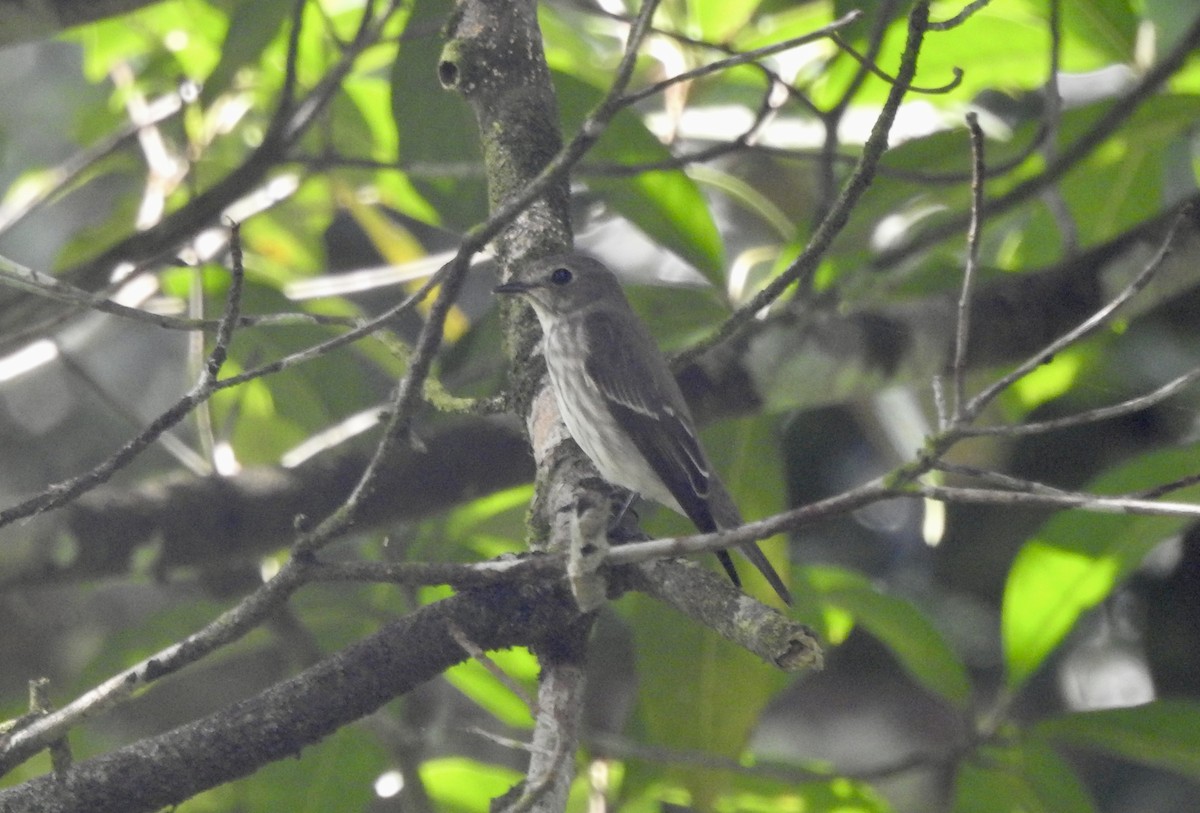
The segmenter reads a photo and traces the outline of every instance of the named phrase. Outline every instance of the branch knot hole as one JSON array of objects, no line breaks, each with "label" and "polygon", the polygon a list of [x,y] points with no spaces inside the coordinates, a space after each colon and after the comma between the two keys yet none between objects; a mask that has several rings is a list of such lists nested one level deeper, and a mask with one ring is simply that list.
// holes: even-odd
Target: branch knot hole
[{"label": "branch knot hole", "polygon": [[448,60],[443,60],[439,62],[437,70],[439,80],[443,88],[449,90],[457,87],[459,75],[458,66],[454,61]]}]

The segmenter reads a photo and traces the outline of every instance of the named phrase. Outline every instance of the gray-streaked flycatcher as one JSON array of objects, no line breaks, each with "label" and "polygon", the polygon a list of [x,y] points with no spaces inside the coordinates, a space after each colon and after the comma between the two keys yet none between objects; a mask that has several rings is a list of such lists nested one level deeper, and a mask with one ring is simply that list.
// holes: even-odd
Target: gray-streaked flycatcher
[{"label": "gray-streaked flycatcher", "polygon": [[[704,533],[741,525],[740,512],[705,456],[688,407],[676,381],[648,329],[635,314],[614,274],[599,261],[581,254],[569,253],[546,257],[524,270],[520,278],[494,288],[497,293],[522,295],[533,307],[544,333],[544,352],[557,404],[568,431],[607,481],[666,506],[689,518]],[[790,592],[756,544],[749,543],[738,548],[763,575],[785,603],[792,604]],[[734,584],[741,584],[729,554],[721,550],[717,555]]]}]

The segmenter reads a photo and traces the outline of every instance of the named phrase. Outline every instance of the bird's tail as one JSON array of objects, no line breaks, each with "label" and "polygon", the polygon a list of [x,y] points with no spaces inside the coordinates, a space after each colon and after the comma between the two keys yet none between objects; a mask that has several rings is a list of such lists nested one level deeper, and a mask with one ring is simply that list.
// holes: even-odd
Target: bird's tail
[{"label": "bird's tail", "polygon": [[[713,520],[717,527],[722,529],[734,527],[742,524],[741,516],[733,500],[720,481],[710,481],[710,490],[708,507]],[[783,602],[789,606],[793,606],[793,599],[789,589],[756,543],[750,542],[737,548],[764,577]],[[734,584],[740,587],[741,583],[731,557],[727,551],[718,551],[717,555],[726,572]]]},{"label": "bird's tail", "polygon": [[[793,598],[790,591],[774,568],[756,543],[748,543],[737,548],[759,571],[784,603],[789,606],[793,606]],[[733,569],[733,564],[726,552],[721,562],[725,565],[727,572]]]}]

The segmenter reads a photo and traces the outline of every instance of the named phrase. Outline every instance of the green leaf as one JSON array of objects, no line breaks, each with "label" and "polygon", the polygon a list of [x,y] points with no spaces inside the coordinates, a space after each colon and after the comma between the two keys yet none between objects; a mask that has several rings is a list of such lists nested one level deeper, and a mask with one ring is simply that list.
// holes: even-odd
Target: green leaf
[{"label": "green leaf", "polygon": [[965,666],[925,615],[908,600],[879,592],[860,574],[832,567],[811,567],[806,569],[809,581],[819,592],[821,600],[848,613],[892,652],[903,667],[918,683],[955,706],[965,708],[970,698],[971,688]]},{"label": "green leaf", "polygon": [[[533,722],[527,702],[478,661],[472,659],[450,669],[444,674],[448,681],[482,708],[506,725],[522,728],[531,728]],[[489,653],[489,658],[507,676],[521,684],[531,697],[536,691],[535,683],[538,670],[537,660],[524,647]]]},{"label": "green leaf", "polygon": [[1065,715],[1040,722],[1033,727],[1032,733],[1055,743],[1105,752],[1132,761],[1200,779],[1200,702],[1185,700],[1161,700],[1137,707],[1084,712]]},{"label": "green leaf", "polygon": [[[733,758],[740,756],[766,704],[786,683],[786,676],[750,654],[642,595],[626,596],[618,605],[634,634],[637,659],[638,688],[636,720],[646,743],[674,750],[710,753]],[[729,788],[730,774],[707,767],[681,765],[673,773],[678,782],[686,788],[694,802],[702,809]],[[632,770],[628,778],[631,792],[637,793],[643,782],[651,784],[662,781],[660,771]]]},{"label": "green leaf", "polygon": [[[922,49],[914,84],[931,87],[947,85],[954,77],[954,67],[967,67],[960,85],[948,93],[920,96],[921,103],[942,107],[956,107],[970,100],[983,89],[1036,90],[1045,84],[1049,39],[1044,10],[1037,12],[1008,2],[989,6],[974,14],[952,33],[928,32]],[[815,84],[814,102],[822,108],[838,101],[859,69],[859,62],[843,55]],[[906,41],[907,19],[903,14],[889,25],[876,64],[890,75],[894,75]],[[886,98],[891,85],[872,75],[864,82],[855,99],[858,104],[880,105]],[[856,36],[851,42],[862,50],[869,27],[861,21],[852,28]],[[862,3],[845,3],[845,7],[863,8]]]},{"label": "green leaf", "polygon": [[1086,790],[1070,766],[1048,747],[1038,742],[1027,742],[1012,748],[982,748],[976,758],[960,765],[955,783],[954,813],[1093,813],[1095,807]]},{"label": "green leaf", "polygon": [[[594,174],[586,177],[587,186],[609,205],[657,242],[693,265],[712,281],[718,282],[724,267],[724,250],[707,202],[694,182],[680,170],[644,172],[630,177],[606,177]],[[671,154],[633,113],[623,109],[612,121],[585,160],[626,165],[635,165],[669,159]],[[555,72],[554,77],[564,129],[564,137],[569,139],[604,96],[600,90],[570,75]]]},{"label": "green leaf", "polygon": [[[1009,574],[1002,604],[1002,636],[1010,689],[1016,689],[1026,681],[1073,627],[1082,613],[1102,602],[1160,541],[1179,531],[1190,520],[1172,517],[1063,512],[1051,519],[1018,553]],[[1198,446],[1149,453],[1102,476],[1085,490],[1102,494],[1133,493],[1159,483],[1170,482],[1194,472]],[[1195,486],[1172,493],[1172,499],[1182,502],[1200,497],[1200,487]]]},{"label": "green leaf", "polygon": [[762,0],[688,0],[688,13],[689,21],[700,38],[713,42],[722,42],[737,34],[744,28]]},{"label": "green leaf", "polygon": [[[704,443],[714,464],[722,474],[725,483],[739,506],[744,517],[757,519],[777,514],[786,509],[786,488],[783,477],[784,470],[777,430],[777,422],[773,416],[760,415],[754,418],[722,422],[704,432]],[[760,546],[786,584],[790,582],[787,552],[787,536],[782,534],[759,542]],[[775,601],[772,589],[754,567],[747,565],[735,552],[734,557],[746,591],[768,602]]]},{"label": "green leaf", "polygon": [[[487,215],[488,197],[482,170],[482,155],[476,121],[464,101],[441,88],[436,73],[442,47],[440,36],[405,37],[391,71],[392,112],[399,141],[399,163],[405,169],[421,164],[479,167],[476,177],[453,175],[412,175],[412,183],[433,206],[447,225],[465,228],[484,219]],[[450,0],[415,0],[409,22],[409,30],[434,32],[441,27],[453,7]]]},{"label": "green leaf", "polygon": [[1079,347],[1070,347],[1054,356],[1048,363],[1042,365],[1015,383],[1012,388],[1013,397],[1019,402],[1023,414],[1026,414],[1038,406],[1066,394],[1076,384],[1080,373],[1088,356],[1087,350]]},{"label": "green leaf", "polygon": [[[392,160],[397,153],[398,143],[395,120],[390,116],[390,87],[378,76],[350,76],[342,82],[342,92],[353,104],[370,137],[366,140],[367,154],[382,162]],[[344,152],[348,152],[340,143],[341,139],[339,134],[339,146]]]},{"label": "green leaf", "polygon": [[220,49],[220,60],[205,81],[201,96],[202,105],[207,106],[230,86],[237,72],[244,67],[258,61],[264,49],[275,37],[294,6],[293,0],[241,0],[233,11],[225,39]]},{"label": "green leaf", "polygon": [[[1085,47],[1095,55],[1110,63],[1133,63],[1135,42],[1139,20],[1132,10],[1129,0],[1077,0],[1063,5],[1062,29],[1066,54],[1072,54]],[[1069,58],[1063,64],[1063,69],[1070,71],[1087,70],[1098,66],[1090,61],[1077,65]]]},{"label": "green leaf", "polygon": [[823,595],[823,586],[828,582],[824,567],[810,567],[793,568],[791,576],[796,615],[814,628],[821,640],[833,646],[843,643],[854,629],[856,620],[853,614],[830,602],[825,601]]},{"label": "green leaf", "polygon": [[718,170],[699,163],[689,170],[693,178],[699,183],[720,191],[732,202],[760,218],[764,223],[774,230],[781,240],[786,240],[794,235],[795,227],[788,216],[765,194],[749,182],[731,173]]},{"label": "green leaf", "polygon": [[[1095,244],[1159,212],[1165,204],[1164,187],[1171,148],[1182,140],[1190,143],[1192,129],[1200,113],[1200,97],[1188,95],[1163,95],[1146,100],[1116,135],[1107,141],[1067,176],[1061,187],[1062,193],[1079,227],[1081,242],[1085,245]],[[1082,134],[1094,121],[1094,117],[1108,110],[1109,104],[1091,106],[1079,115],[1064,116],[1064,143]]]},{"label": "green leaf", "polygon": [[707,335],[729,315],[730,309],[727,302],[722,299],[719,292],[708,286],[702,288],[678,286],[650,285],[633,285],[625,288],[631,303],[638,315],[651,329],[661,348],[669,354],[688,346]]},{"label": "green leaf", "polygon": [[538,3],[538,20],[543,39],[546,60],[552,71],[571,75],[594,87],[599,87],[612,80],[612,69],[619,63],[623,44],[615,38],[598,37],[588,24],[593,18],[568,4]]},{"label": "green leaf", "polygon": [[421,780],[435,809],[452,813],[488,813],[491,799],[505,793],[522,778],[520,773],[511,769],[459,757],[448,757],[422,762],[420,770]]},{"label": "green leaf", "polygon": [[[111,17],[67,32],[63,37],[80,42],[84,47],[84,74],[91,82],[100,82],[106,79],[117,64],[136,64],[168,51],[175,62],[174,69],[194,78],[207,76],[220,59],[220,40],[225,34],[228,20],[224,13],[212,4],[198,0],[174,0],[170,2],[153,4],[129,14]],[[159,78],[169,70],[147,71],[144,75]],[[178,83],[178,75],[171,75],[170,83]]]}]

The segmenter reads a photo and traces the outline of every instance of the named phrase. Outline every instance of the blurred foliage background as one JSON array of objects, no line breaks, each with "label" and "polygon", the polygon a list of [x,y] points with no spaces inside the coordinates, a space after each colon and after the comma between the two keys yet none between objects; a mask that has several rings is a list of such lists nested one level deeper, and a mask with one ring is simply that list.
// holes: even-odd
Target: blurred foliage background
[{"label": "blurred foliage background", "polygon": [[[798,614],[829,646],[826,671],[793,681],[639,595],[604,610],[592,643],[588,732],[572,809],[688,809],[800,811],[1193,811],[1200,792],[1200,541],[1186,520],[908,501],[873,506],[768,543],[773,556],[789,558]],[[295,354],[396,303],[487,213],[479,140],[470,111],[436,81],[448,0],[378,4],[302,2],[292,109],[284,110],[292,1],[171,0],[0,50],[0,255],[151,312],[214,318],[227,288],[225,216],[244,223],[247,313],[321,316],[238,331],[225,375]],[[989,209],[981,244],[981,282],[1005,283],[1064,271],[1096,275],[1162,236],[1153,226],[1197,194],[1200,74],[1193,0],[995,0],[923,45],[916,86],[951,89],[906,98],[878,175],[800,298],[831,319],[886,317],[956,298],[962,281],[972,156],[962,117],[975,110],[987,135]],[[286,554],[295,515],[322,516],[350,489],[377,436],[378,412],[406,362],[396,343],[416,335],[419,314],[391,323],[392,341],[365,340],[220,393],[108,482],[66,507],[0,527],[0,717],[24,712],[27,680],[44,676],[61,703],[201,626],[272,572]],[[834,42],[826,39],[675,86],[621,114],[571,177],[578,243],[623,272],[633,300],[667,350],[678,351],[709,334],[800,251],[835,198],[890,88]],[[206,348],[203,336],[71,307],[9,287],[0,292],[0,496],[11,506],[104,460],[188,389]],[[719,391],[705,441],[748,518],[760,518],[858,484],[911,458],[935,422],[929,377],[904,376],[922,340],[887,342],[878,348],[772,347],[790,361],[753,393]],[[291,760],[191,799],[179,810],[482,810],[520,776],[525,757],[498,737],[522,739],[531,724],[528,708],[480,664],[466,664]],[[429,408],[418,429],[432,452],[407,464],[364,526],[331,552],[346,559],[469,562],[523,549],[531,467],[516,420],[443,414]],[[338,584],[306,587],[271,624],[71,734],[77,759],[170,728],[259,690],[445,590]],[[987,417],[994,423],[1052,418],[1134,398],[1200,365],[1194,271],[1006,391]],[[1109,420],[1049,434],[980,438],[961,450],[961,464],[1062,487],[1133,494],[1196,472],[1196,392]],[[813,31],[857,6],[841,0],[665,0],[633,85]],[[622,2],[547,0],[538,15],[568,137],[608,87],[628,29]],[[506,366],[486,263],[475,272],[451,319],[434,377],[450,394],[478,398],[502,391]],[[890,73],[904,44],[906,2],[873,2],[841,37]],[[1072,303],[1020,299],[1005,319],[1013,333],[1030,330]],[[532,687],[538,667],[526,651],[494,654],[507,673]],[[645,508],[651,534],[687,533],[683,520]],[[967,384],[976,390],[1004,371],[1001,363],[972,367]],[[2,780],[8,786],[47,771],[42,756]],[[1172,54],[1178,65],[1155,87],[1139,84]],[[934,20],[958,14],[962,1],[933,3]],[[944,338],[946,323],[912,324]]]}]

